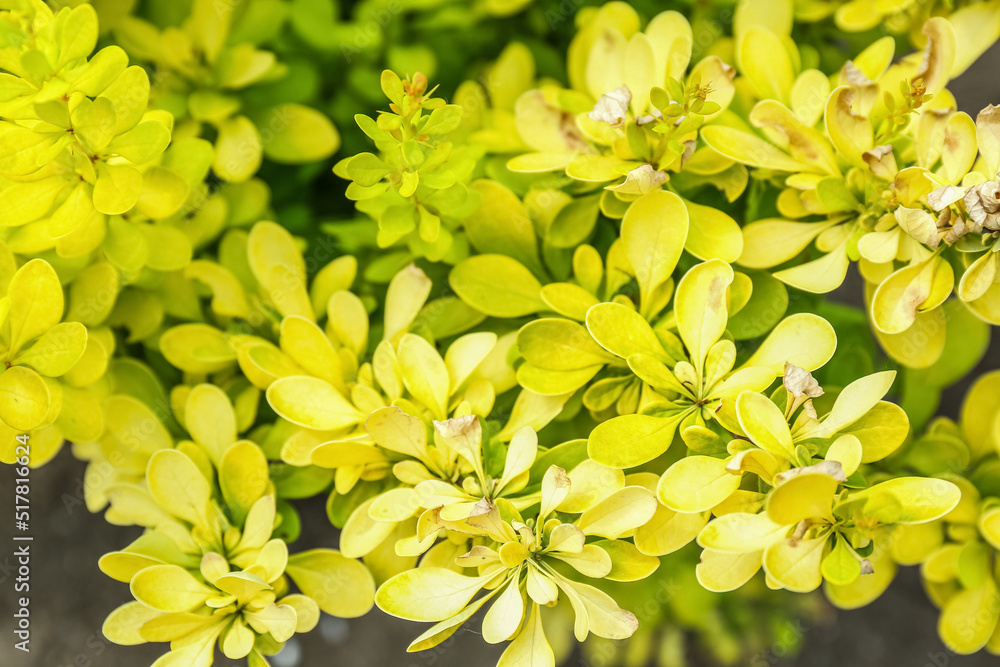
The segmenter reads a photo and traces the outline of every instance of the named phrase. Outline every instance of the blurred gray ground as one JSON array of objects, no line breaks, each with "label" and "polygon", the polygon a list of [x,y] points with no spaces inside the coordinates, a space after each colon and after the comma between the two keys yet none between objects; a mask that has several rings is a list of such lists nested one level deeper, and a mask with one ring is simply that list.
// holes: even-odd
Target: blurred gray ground
[{"label": "blurred gray ground", "polygon": [[[3,514],[0,523],[0,667],[141,667],[151,664],[164,650],[163,644],[121,648],[105,640],[100,631],[102,621],[116,606],[131,599],[126,585],[109,580],[97,569],[98,558],[106,552],[126,545],[138,532],[109,525],[99,516],[89,515],[81,503],[83,465],[64,450],[55,461],[32,473],[32,578],[31,583],[32,651],[29,655],[13,649],[12,519],[9,514],[13,481],[12,467],[0,466]],[[892,664],[904,667],[974,667],[998,664],[997,659],[984,653],[965,658],[949,654],[936,635],[937,611],[922,592],[916,568],[906,568],[880,600],[858,611],[838,613],[832,622],[805,630],[805,649],[795,659],[780,659],[781,650],[763,652],[748,663],[753,667],[778,665],[875,667]],[[272,662],[277,667],[318,667],[322,665],[425,667],[493,667],[502,649],[483,643],[475,623],[438,649],[409,655],[404,648],[427,626],[390,618],[375,610],[364,618],[347,621],[326,617],[314,632],[296,639]],[[1000,49],[998,45],[952,86],[963,109],[973,115],[992,101],[1000,102]],[[319,501],[303,507],[304,524],[310,530],[295,547],[336,546]],[[1000,335],[995,329],[991,349],[975,374],[1000,367]],[[966,386],[962,383],[947,392],[941,410],[955,417]],[[843,297],[859,294],[860,286],[847,284]],[[576,667],[592,667],[576,656],[568,663]],[[219,658],[216,665],[239,664]],[[699,664],[697,657],[691,655],[691,665]]]}]

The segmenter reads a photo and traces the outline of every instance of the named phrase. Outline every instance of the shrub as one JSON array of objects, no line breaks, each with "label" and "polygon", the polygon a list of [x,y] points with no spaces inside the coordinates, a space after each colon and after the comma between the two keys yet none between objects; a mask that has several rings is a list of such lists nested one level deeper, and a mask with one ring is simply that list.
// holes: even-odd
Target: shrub
[{"label": "shrub", "polygon": [[[919,565],[945,644],[956,653],[1000,652],[1000,378],[992,371],[972,384],[957,423],[935,415],[942,391],[976,367],[1000,312],[1000,110],[990,105],[974,118],[959,110],[947,85],[1000,37],[996,2],[923,3],[894,10],[863,0],[795,5],[785,0],[698,4],[661,12],[638,0],[575,8],[544,2],[418,3],[419,9],[359,1],[346,21],[331,2],[73,2],[59,10],[36,0],[10,0],[0,12],[0,351],[0,460],[23,468],[49,462],[65,440],[86,464],[85,504],[113,524],[142,526],[140,538],[100,559],[100,568],[135,597],[108,616],[103,633],[116,644],[170,643],[157,665],[211,665],[216,651],[259,667],[296,633],[311,631],[322,613],[357,618],[372,609],[433,625],[412,641],[411,652],[433,648],[479,614],[486,643],[508,643],[498,665],[544,667],[566,658],[572,636],[588,653],[672,664],[688,634],[721,663],[735,662],[770,641],[776,619],[815,614],[817,588],[838,608],[863,607],[889,587],[899,566]],[[332,529],[309,527],[328,547],[299,551],[299,501],[324,496]],[[830,302],[854,264],[864,285],[863,309]],[[680,597],[649,594],[668,579],[683,585]]]}]

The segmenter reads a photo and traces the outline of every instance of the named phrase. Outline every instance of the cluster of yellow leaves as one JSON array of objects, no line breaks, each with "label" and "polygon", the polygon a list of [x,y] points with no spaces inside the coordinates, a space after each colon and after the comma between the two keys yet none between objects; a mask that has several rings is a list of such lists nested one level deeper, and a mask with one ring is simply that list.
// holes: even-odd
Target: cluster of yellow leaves
[{"label": "cluster of yellow leaves", "polygon": [[[38,0],[15,0],[0,16],[0,383],[1,460],[12,460],[16,433],[30,432],[36,466],[69,439],[86,467],[85,505],[114,524],[142,526],[142,537],[100,560],[103,572],[130,586],[134,599],[109,616],[104,633],[116,643],[170,642],[158,665],[211,665],[215,651],[260,667],[294,634],[315,627],[320,611],[351,618],[377,606],[401,618],[435,623],[409,650],[432,649],[482,609],[485,641],[508,642],[501,667],[551,667],[557,655],[547,637],[567,607],[575,639],[623,640],[639,629],[619,585],[651,577],[666,557],[694,541],[704,550],[693,575],[708,592],[734,591],[755,578],[762,588],[825,592],[841,608],[867,604],[889,585],[899,564],[921,563],[931,597],[942,606],[941,636],[958,652],[1000,648],[1000,468],[997,376],[983,377],[965,406],[961,430],[941,420],[912,443],[905,411],[886,400],[895,372],[872,372],[827,395],[811,374],[835,357],[837,336],[827,319],[789,307],[789,288],[821,295],[840,286],[853,260],[866,281],[869,317],[884,348],[901,365],[930,370],[945,353],[945,317],[953,306],[1000,325],[1000,111],[990,106],[974,119],[960,112],[945,86],[1000,34],[994,0],[967,5],[946,18],[928,2],[906,26],[923,50],[897,59],[893,38],[878,39],[831,74],[809,66],[817,59],[791,39],[794,21],[829,17],[853,27],[907,10],[908,3],[740,2],[730,35],[700,46],[685,15],[665,10],[645,23],[627,2],[581,9],[567,56],[567,84],[537,77],[532,52],[515,43],[446,104],[421,74],[380,76],[390,112],[354,118],[378,151],[343,158],[334,169],[371,230],[332,260],[270,218],[268,186],[254,177],[264,159],[295,164],[327,158],[339,147],[339,135],[324,115],[300,104],[264,105],[251,89],[281,80],[287,70],[268,49],[286,5],[195,0],[172,22],[117,13],[109,30],[121,44],[97,51],[97,11],[87,3],[54,12]],[[324,494],[342,548],[288,554],[300,521],[291,500]],[[125,52],[157,71],[153,84]],[[514,11],[482,2],[485,13]]]},{"label": "cluster of yellow leaves", "polygon": [[[962,24],[975,33],[1000,36],[1000,21],[996,12],[1000,8],[994,0],[980,0],[963,4],[955,11],[956,4],[949,2],[919,2],[915,0],[904,0],[888,3],[875,0],[812,0],[795,3],[795,20],[803,22],[816,22],[832,18],[837,28],[847,32],[863,32],[878,28],[897,34],[908,35],[914,44],[922,44],[921,29],[926,21],[935,16],[945,15],[952,23]],[[983,53],[972,43],[969,47],[969,63]]]},{"label": "cluster of yellow leaves", "polygon": [[[482,499],[461,523],[449,523],[451,529],[472,537],[473,547],[453,560],[460,569],[477,568],[476,576],[456,572],[454,568],[423,566],[397,575],[380,586],[375,599],[382,610],[405,619],[437,622],[411,644],[409,651],[428,649],[447,639],[468,619],[495,597],[483,619],[483,639],[490,643],[511,642],[498,662],[499,666],[556,664],[542,625],[541,606],[555,606],[561,595],[568,599],[575,616],[573,630],[576,641],[584,641],[590,633],[609,639],[628,639],[639,626],[634,614],[622,609],[601,589],[575,580],[578,575],[614,581],[635,581],[649,576],[659,565],[658,559],[643,554],[625,538],[652,517],[657,501],[644,486],[628,484],[601,499],[577,497],[572,504],[573,480],[561,467],[553,466],[546,470],[540,484],[538,513],[525,520],[510,501]],[[567,514],[580,514],[573,520],[561,518]],[[588,537],[603,538],[588,543]],[[483,589],[486,594],[472,600]]]},{"label": "cluster of yellow leaves", "polygon": [[[120,47],[109,46],[90,57],[98,36],[97,16],[90,4],[54,13],[41,3],[25,3],[25,11],[6,11],[0,18],[9,37],[3,50],[4,88],[0,104],[0,183],[4,212],[4,238],[15,253],[33,255],[52,249],[61,257],[81,257],[103,244],[126,243],[116,224],[132,229],[119,216],[135,210],[141,219],[160,219],[173,214],[184,203],[189,187],[182,175],[158,163],[171,138],[172,116],[162,112],[147,112],[149,79],[142,67],[128,65],[128,57]],[[157,235],[162,232],[156,226],[142,226],[135,234]]]},{"label": "cluster of yellow leaves", "polygon": [[[104,490],[111,505],[107,518],[114,523],[143,525],[147,532],[123,550],[105,555],[99,565],[108,576],[129,584],[136,601],[121,606],[105,621],[104,632],[111,640],[124,645],[164,641],[171,642],[171,651],[161,659],[161,665],[212,665],[216,641],[227,658],[248,658],[251,665],[267,665],[263,656],[276,653],[293,633],[310,631],[317,623],[320,610],[346,617],[362,616],[372,605],[375,584],[363,565],[329,548],[289,555],[285,540],[272,536],[286,515],[276,513],[275,484],[271,479],[268,461],[262,449],[249,440],[238,440],[236,415],[225,394],[215,385],[200,385],[187,392],[182,419],[192,438],[173,445],[164,429],[159,440],[149,441],[135,433],[160,424],[131,397],[112,397],[104,405],[133,411],[130,416],[115,413],[116,420],[131,419],[114,431],[119,437],[105,444],[105,450],[118,445],[118,454],[136,469],[146,462],[143,471],[127,480],[128,466],[115,466],[118,477]],[[288,578],[303,592],[290,594]]]},{"label": "cluster of yellow leaves", "polygon": [[177,119],[176,135],[187,138],[213,134],[214,158],[211,164],[215,174],[225,182],[244,183],[257,173],[264,157],[279,163],[298,164],[326,159],[340,147],[340,135],[327,117],[310,107],[295,103],[274,105],[261,109],[247,109],[241,94],[256,85],[280,80],[287,75],[287,67],[278,61],[274,53],[257,47],[284,18],[283,6],[272,3],[258,3],[255,11],[246,11],[237,3],[219,3],[212,0],[196,0],[190,4],[190,12],[179,26],[160,26],[141,17],[130,15],[114,21],[113,34],[134,59],[155,66],[158,74],[153,90],[156,107],[168,111]]},{"label": "cluster of yellow leaves", "polygon": [[962,654],[972,653],[984,648],[994,654],[1000,654],[1000,492],[1000,404],[997,398],[1000,374],[994,371],[981,376],[970,387],[962,406],[959,425],[946,418],[938,418],[898,457],[897,468],[913,470],[947,480],[960,490],[960,501],[950,512],[934,522],[898,528],[887,543],[887,559],[903,565],[919,565],[927,594],[941,611],[938,627],[941,638],[952,651]]},{"label": "cluster of yellow leaves", "polygon": [[[780,217],[757,220],[743,228],[743,251],[737,262],[749,268],[767,269],[786,284],[808,292],[825,293],[841,286],[851,261],[856,260],[866,281],[871,320],[882,345],[897,363],[917,368],[929,367],[942,355],[947,320],[939,307],[955,291],[979,317],[997,324],[992,253],[996,233],[990,212],[995,193],[997,114],[992,106],[983,111],[976,121],[959,111],[945,84],[970,64],[969,53],[997,39],[969,22],[932,18],[923,25],[924,50],[893,62],[894,42],[888,36],[870,45],[831,77],[815,69],[799,71],[797,48],[787,42],[786,24],[774,17],[737,37],[738,94],[748,110],[747,121],[734,117],[704,130],[702,137],[715,152],[746,165],[781,190],[776,203]],[[814,244],[819,258],[802,262],[803,253]]]},{"label": "cluster of yellow leaves", "polygon": [[0,454],[0,460],[7,463],[14,462],[18,434],[30,433],[32,445],[29,464],[35,467],[46,462],[59,451],[64,440],[87,441],[98,438],[104,427],[98,395],[90,387],[102,377],[114,346],[114,340],[107,331],[90,332],[70,315],[64,319],[64,293],[58,277],[50,265],[41,259],[34,259],[16,269],[13,255],[0,244],[0,353],[4,365],[0,374],[0,427],[4,440]]}]

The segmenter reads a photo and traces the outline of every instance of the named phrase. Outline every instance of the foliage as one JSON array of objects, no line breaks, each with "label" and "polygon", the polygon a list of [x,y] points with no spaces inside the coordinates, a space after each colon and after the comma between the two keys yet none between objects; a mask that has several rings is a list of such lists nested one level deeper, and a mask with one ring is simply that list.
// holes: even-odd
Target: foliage
[{"label": "foliage", "polygon": [[[498,665],[548,667],[566,659],[573,646],[620,663],[676,664],[688,640],[719,663],[734,664],[769,643],[782,619],[823,614],[817,588],[837,608],[858,608],[881,596],[901,566],[919,566],[950,650],[1000,652],[1000,378],[989,372],[971,386],[958,423],[935,415],[942,392],[977,366],[1000,315],[1000,109],[964,114],[946,86],[1000,37],[998,2],[679,2],[667,12],[652,2],[420,2],[281,0],[146,2],[0,2],[0,460],[28,467],[49,462],[66,440],[85,465],[85,504],[115,525],[142,527],[140,538],[100,559],[102,572],[129,586],[133,599],[108,616],[103,633],[115,643],[170,642],[159,665],[211,665],[216,652],[261,667],[295,634],[312,630],[322,612],[351,619],[372,609],[433,625],[412,641],[411,652],[434,648],[479,614],[486,643],[508,643]],[[331,529],[306,528],[324,547],[298,551],[301,500],[324,499]],[[860,309],[830,301],[854,265],[864,285]]]}]

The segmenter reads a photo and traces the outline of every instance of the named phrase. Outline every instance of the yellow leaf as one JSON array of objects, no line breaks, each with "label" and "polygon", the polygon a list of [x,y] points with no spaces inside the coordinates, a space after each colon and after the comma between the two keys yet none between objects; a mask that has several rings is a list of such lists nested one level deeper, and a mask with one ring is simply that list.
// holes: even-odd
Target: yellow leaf
[{"label": "yellow leaf", "polygon": [[743,246],[742,253],[737,261],[742,266],[761,269],[776,266],[792,259],[808,247],[820,234],[838,223],[836,219],[817,222],[794,222],[776,218],[769,218],[753,222],[743,228]]},{"label": "yellow leaf", "polygon": [[311,374],[326,380],[339,389],[345,389],[342,375],[341,360],[330,341],[320,328],[313,322],[300,316],[290,316],[282,319],[280,327],[280,342],[282,350],[300,366]]},{"label": "yellow leaf", "polygon": [[[508,445],[503,472],[500,478],[499,482],[504,485],[508,484],[530,469],[537,457],[538,441],[536,432],[530,427],[526,426],[515,433]],[[578,485],[585,489],[587,484]]]},{"label": "yellow leaf", "polygon": [[432,288],[432,281],[414,264],[410,264],[395,275],[389,283],[385,303],[385,323],[383,340],[393,341],[399,333],[405,331],[411,324],[426,301]]},{"label": "yellow leaf", "polygon": [[520,577],[516,575],[511,578],[510,582],[487,611],[483,619],[483,638],[487,643],[494,644],[509,640],[516,634],[521,625],[525,610],[525,603],[524,595],[520,589]]},{"label": "yellow leaf", "polygon": [[293,376],[278,379],[267,388],[266,397],[272,408],[280,415],[295,424],[316,430],[325,431],[333,430],[357,424],[364,420],[364,415],[340,394],[334,387],[324,380],[307,376]]},{"label": "yellow leaf", "polygon": [[142,174],[133,166],[125,164],[109,164],[99,161],[96,165],[97,173],[97,178],[93,191],[93,200],[94,208],[99,212],[111,215],[124,213],[131,209],[137,202],[142,190]]},{"label": "yellow leaf", "polygon": [[796,160],[770,143],[748,132],[721,125],[709,125],[702,130],[702,137],[711,148],[734,161],[754,167],[784,172],[797,173],[810,170],[810,166]]},{"label": "yellow leaf", "polygon": [[[568,473],[572,483],[570,493],[559,507],[560,511],[571,513],[580,513],[590,509],[603,499],[624,487],[625,483],[625,474],[620,470],[607,467],[587,458]],[[512,456],[508,452],[508,459]],[[525,455],[522,460],[527,460]]]},{"label": "yellow leaf", "polygon": [[373,440],[381,447],[422,461],[427,459],[427,427],[420,419],[406,414],[397,407],[386,407],[375,411],[368,418],[366,422],[366,429]]},{"label": "yellow leaf", "polygon": [[331,549],[314,549],[289,556],[286,572],[304,594],[316,601],[322,611],[341,618],[354,618],[362,616],[370,610],[373,605],[375,586],[371,575],[361,563]]},{"label": "yellow leaf", "polygon": [[996,415],[1000,413],[1000,371],[994,371],[978,377],[968,391],[962,405],[960,421],[963,433],[973,453],[978,457],[994,452],[999,445],[994,427]]},{"label": "yellow leaf", "polygon": [[160,615],[161,612],[154,610],[139,602],[128,602],[113,610],[105,620],[102,626],[102,633],[113,643],[124,646],[139,645],[147,642],[138,631],[148,621]]},{"label": "yellow leaf", "polygon": [[783,375],[786,361],[809,371],[822,367],[833,355],[837,346],[836,331],[824,318],[810,313],[798,313],[780,321],[744,365],[743,368],[762,367],[770,368],[776,375]]},{"label": "yellow leaf", "polygon": [[460,298],[469,305],[487,315],[498,317],[519,317],[543,310],[546,306],[540,297],[541,284],[526,268],[514,259],[501,255],[475,255],[461,262],[452,269],[449,275],[449,282]]},{"label": "yellow leaf", "polygon": [[594,535],[616,540],[624,534],[648,522],[656,511],[657,503],[651,492],[641,486],[628,486],[615,492],[581,515],[575,524],[587,535]]},{"label": "yellow leaf", "polygon": [[929,261],[912,264],[897,271],[881,283],[875,293],[871,305],[871,313],[872,321],[879,330],[888,334],[902,333],[913,324],[917,314],[938,305],[943,299],[933,296],[942,292],[945,297],[951,293],[954,282],[954,275],[949,263],[934,256]]},{"label": "yellow leaf", "polygon": [[831,93],[826,105],[825,114],[827,133],[838,154],[855,166],[863,170],[868,169],[863,157],[864,152],[871,150],[874,146],[873,127],[866,114],[857,113],[854,109],[856,93],[851,86],[841,86]]},{"label": "yellow leaf", "polygon": [[177,565],[163,564],[145,568],[135,575],[130,584],[132,594],[140,602],[161,612],[188,612],[200,608],[213,595],[213,591],[197,580],[188,572]]},{"label": "yellow leaf", "polygon": [[244,291],[237,278],[226,268],[216,263],[204,260],[194,260],[183,269],[185,277],[195,279],[207,285],[212,291],[213,297],[211,305],[212,310],[220,315],[232,317],[249,317],[250,308]]},{"label": "yellow leaf", "polygon": [[489,573],[480,577],[468,577],[449,569],[426,567],[406,571],[391,578],[380,586],[375,597],[375,602],[382,611],[397,617],[417,621],[442,621],[462,611],[475,595],[495,574]]},{"label": "yellow leaf", "polygon": [[215,146],[216,151],[212,170],[224,181],[235,183],[246,181],[256,173],[262,161],[262,149],[261,140],[256,126],[246,116],[237,116],[220,123]]},{"label": "yellow leaf", "polygon": [[728,289],[734,278],[734,273],[731,267],[721,260],[711,260],[695,266],[687,272],[678,285],[674,306],[674,313],[680,335],[697,371],[701,373],[709,348],[723,336],[728,321],[727,298]]},{"label": "yellow leaf", "polygon": [[607,580],[619,582],[633,582],[647,578],[657,570],[660,564],[659,558],[643,554],[633,543],[623,540],[602,540],[587,546],[595,546],[608,553],[611,559],[611,570],[604,575]]},{"label": "yellow leaf", "polygon": [[285,164],[301,164],[323,160],[331,156],[340,147],[340,135],[329,119],[317,110],[300,104],[286,103],[271,108],[268,113],[273,121],[269,127],[272,130],[268,141],[263,143],[263,150],[268,159]]},{"label": "yellow leaf", "polygon": [[444,362],[449,376],[449,383],[448,396],[456,393],[459,389],[494,348],[497,342],[497,335],[491,332],[478,332],[459,337],[450,344],[445,354]]},{"label": "yellow leaf", "polygon": [[750,554],[760,552],[778,540],[787,536],[790,527],[786,524],[774,522],[766,513],[756,514],[735,511],[713,519],[702,529],[698,536],[698,544],[706,549],[717,552]]},{"label": "yellow leaf", "polygon": [[631,204],[622,221],[621,239],[625,253],[631,265],[640,289],[640,309],[643,315],[651,316],[652,297],[655,290],[669,279],[681,254],[688,231],[688,212],[681,197],[669,192],[657,190],[642,196]]},{"label": "yellow leaf", "polygon": [[43,379],[34,371],[22,366],[13,366],[0,373],[0,419],[12,429],[25,432],[39,427],[45,422],[53,401],[48,387]]},{"label": "yellow leaf", "polygon": [[204,448],[217,466],[230,445],[237,441],[237,430],[236,419],[231,402],[225,392],[217,386],[209,384],[199,384],[192,389],[187,398],[184,410],[184,425],[195,441]]},{"label": "yellow leaf", "polygon": [[806,593],[815,590],[822,582],[821,568],[827,536],[813,539],[781,540],[768,547],[764,552],[762,564],[769,577],[782,587],[794,592]]},{"label": "yellow leaf", "polygon": [[[171,514],[192,524],[205,527],[209,526],[211,492],[209,483],[192,460],[179,451],[172,449],[166,449],[155,452],[150,458],[146,473],[150,492],[158,504]],[[165,611],[183,611],[170,609]]]},{"label": "yellow leaf", "polygon": [[558,577],[556,583],[569,599],[576,616],[574,634],[578,641],[584,641],[589,632],[607,639],[625,639],[632,636],[638,628],[638,621],[632,613],[620,608],[610,596],[595,587]]},{"label": "yellow leaf", "polygon": [[657,490],[657,495],[662,503],[675,511],[692,513],[709,510],[723,501],[739,488],[741,476],[727,470],[725,460],[704,456],[689,456],[679,460],[668,468],[661,478]]},{"label": "yellow leaf", "polygon": [[700,205],[684,200],[689,216],[689,230],[684,249],[701,260],[719,259],[731,263],[740,259],[744,251],[744,233],[732,217],[712,207]]},{"label": "yellow leaf", "polygon": [[938,630],[941,637],[949,649],[959,654],[971,654],[982,648],[993,634],[1000,618],[1000,594],[992,577],[988,577],[979,587],[960,591],[945,604],[939,619]]},{"label": "yellow leaf", "polygon": [[141,66],[133,65],[123,71],[101,92],[100,97],[110,100],[114,108],[115,122],[114,134],[119,135],[134,127],[141,119],[147,108],[150,86],[148,76]]},{"label": "yellow leaf", "polygon": [[511,644],[507,647],[497,663],[497,667],[555,667],[555,659],[553,651],[544,633],[539,604],[532,604],[532,610],[528,621]]},{"label": "yellow leaf", "polygon": [[696,568],[696,575],[699,582],[706,589],[713,592],[725,592],[734,590],[742,586],[754,576],[760,569],[762,560],[762,552],[741,553],[729,553],[706,549],[702,552],[700,561]]},{"label": "yellow leaf", "polygon": [[783,282],[793,287],[812,293],[827,293],[842,285],[850,265],[846,243],[832,250],[818,259],[776,272],[774,276]]},{"label": "yellow leaf", "polygon": [[159,341],[160,351],[171,364],[187,372],[199,374],[209,374],[231,367],[236,361],[238,355],[224,334],[213,327],[203,324],[194,323],[178,325],[164,332]]},{"label": "yellow leaf", "polygon": [[824,458],[827,461],[835,461],[840,463],[845,475],[849,477],[855,472],[862,461],[863,457],[863,447],[860,440],[854,435],[850,434],[844,434],[837,438],[829,448]]},{"label": "yellow leaf", "polygon": [[407,648],[407,652],[414,652],[426,650],[437,646],[449,638],[487,602],[501,589],[497,588],[471,603],[460,612],[436,624],[416,638]]},{"label": "yellow leaf", "polygon": [[621,358],[625,359],[634,354],[647,354],[664,363],[668,363],[672,361],[664,349],[653,329],[643,317],[633,309],[616,302],[597,303],[586,312],[586,326],[592,336],[604,349]]},{"label": "yellow leaf", "polygon": [[235,520],[240,523],[251,508],[267,491],[270,481],[268,461],[260,447],[250,441],[244,440],[228,447],[219,464],[219,484],[223,497]]},{"label": "yellow leaf", "polygon": [[7,320],[10,331],[9,347],[14,354],[26,343],[39,336],[59,322],[62,316],[64,304],[62,287],[55,272],[47,262],[34,258],[22,266],[11,279],[7,289],[7,296],[10,300]]},{"label": "yellow leaf", "polygon": [[[80,228],[93,218],[95,211],[93,199],[93,189],[89,184],[80,182],[70,193],[51,215],[46,226],[47,233],[53,238],[63,238]],[[9,192],[5,196],[14,197],[21,193]]]},{"label": "yellow leaf", "polygon": [[819,425],[809,431],[808,437],[828,438],[857,421],[876,405],[887,393],[895,378],[895,371],[884,371],[866,376],[851,383],[839,394],[830,412]]},{"label": "yellow leaf", "polygon": [[917,524],[932,521],[942,517],[955,508],[961,499],[961,490],[953,483],[942,479],[913,477],[896,477],[859,491],[849,497],[849,502],[865,501],[863,511],[866,515],[877,519],[884,524]]},{"label": "yellow leaf", "polygon": [[79,322],[63,322],[52,327],[33,343],[30,348],[14,357],[13,361],[18,364],[29,366],[41,374],[50,377],[58,377],[71,369],[83,355],[87,344],[87,329]]},{"label": "yellow leaf", "polygon": [[764,130],[767,135],[787,148],[793,158],[810,166],[808,171],[831,175],[839,178],[840,170],[832,147],[824,134],[803,123],[780,101],[773,99],[764,99],[756,104],[750,114],[750,120],[755,126]]},{"label": "yellow leaf", "polygon": [[414,334],[404,334],[397,347],[397,355],[405,386],[410,393],[433,413],[437,419],[444,419],[447,415],[450,379],[447,367],[434,347],[424,339]]},{"label": "yellow leaf", "polygon": [[829,600],[840,609],[855,609],[866,605],[878,598],[892,582],[898,568],[895,562],[887,554],[876,547],[875,552],[869,557],[874,571],[870,574],[860,576],[850,584],[844,585],[836,585],[829,581],[824,582],[824,590]]},{"label": "yellow leaf", "polygon": [[395,523],[375,520],[368,513],[377,496],[359,505],[349,517],[341,533],[340,545],[343,555],[353,558],[359,558],[366,555],[375,549],[395,531]]},{"label": "yellow leaf", "polygon": [[591,431],[588,441],[588,454],[594,460],[603,465],[614,468],[629,468],[643,464],[661,455],[670,445],[683,414],[661,417],[634,414],[618,416],[601,423]]},{"label": "yellow leaf", "polygon": [[769,518],[776,523],[787,526],[796,524],[807,519],[824,519],[832,523],[833,519],[832,508],[835,494],[839,484],[838,480],[831,475],[818,472],[804,472],[778,484],[769,495],[767,502],[767,513]]},{"label": "yellow leaf", "polygon": [[737,416],[743,430],[754,444],[775,456],[789,461],[794,460],[795,455],[791,432],[783,413],[772,401],[762,394],[750,390],[740,393],[736,401]]},{"label": "yellow leaf", "polygon": [[651,520],[635,530],[633,540],[639,552],[657,557],[672,553],[685,546],[698,535],[708,521],[708,513],[681,513],[659,504]]}]

